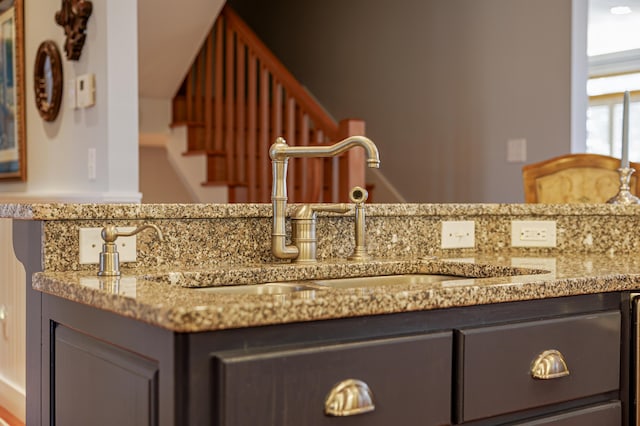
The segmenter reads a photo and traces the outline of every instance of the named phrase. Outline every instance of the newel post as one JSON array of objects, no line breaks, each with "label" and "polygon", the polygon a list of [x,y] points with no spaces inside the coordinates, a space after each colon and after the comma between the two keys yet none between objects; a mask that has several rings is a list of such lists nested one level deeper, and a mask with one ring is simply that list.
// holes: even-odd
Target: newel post
[{"label": "newel post", "polygon": [[[364,149],[360,147],[356,147],[345,152],[339,159],[339,197],[340,202],[349,202],[348,192],[355,186],[365,187],[365,179],[366,157]],[[340,121],[338,133],[338,141],[351,136],[365,136],[365,124],[364,120],[356,119],[345,119]]]}]

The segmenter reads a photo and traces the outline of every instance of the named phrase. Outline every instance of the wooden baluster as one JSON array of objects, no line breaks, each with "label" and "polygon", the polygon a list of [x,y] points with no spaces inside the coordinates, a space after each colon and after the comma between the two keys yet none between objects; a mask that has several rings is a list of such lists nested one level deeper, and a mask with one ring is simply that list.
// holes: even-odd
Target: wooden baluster
[{"label": "wooden baluster", "polygon": [[[282,86],[280,82],[275,79],[272,74],[271,79],[271,126],[269,147],[271,143],[275,142],[276,138],[283,136],[282,129],[282,119],[283,103]],[[293,162],[289,161],[289,165]]]},{"label": "wooden baluster", "polygon": [[340,178],[341,180],[340,167],[340,157],[334,157],[331,162],[332,166],[332,173],[331,171],[332,181],[331,189],[332,195],[332,202],[337,203],[342,200],[341,187]]},{"label": "wooden baluster", "polygon": [[269,185],[271,181],[269,174],[271,170],[268,154],[268,150],[270,146],[268,124],[269,126],[269,93],[270,75],[268,70],[261,63],[260,92],[260,115],[258,152],[259,158],[258,164],[259,170],[258,176],[259,190],[259,198],[260,202],[268,202],[270,197],[269,190]]},{"label": "wooden baluster", "polygon": [[[285,108],[285,138],[288,144],[292,145],[296,145],[296,103],[294,98],[287,93]],[[286,182],[287,187],[292,189],[295,181],[295,176],[297,167],[296,161],[290,161],[288,165],[287,184]]]},{"label": "wooden baluster", "polygon": [[202,50],[198,54],[196,62],[195,95],[195,108],[194,115],[195,121],[200,125],[203,121],[204,117],[204,113],[203,78],[203,72],[205,56]]},{"label": "wooden baluster", "polygon": [[[341,123],[340,128],[227,4],[223,9],[202,51],[194,63],[184,82],[186,120],[192,124],[200,124],[199,136],[207,142],[201,146],[189,132],[189,148],[204,147],[215,155],[208,175],[215,180],[225,179],[230,183],[246,183],[248,202],[270,202],[271,166],[268,151],[276,137],[283,135],[290,146],[335,142],[351,135],[364,134],[364,123],[356,121]],[[338,202],[347,200],[349,190],[356,185],[363,186],[365,182],[364,169],[365,165],[363,149],[355,148],[336,158],[322,160],[296,159],[289,164],[288,184],[290,199],[295,202],[310,201]],[[320,192],[318,196],[318,183],[312,180],[320,173]],[[174,109],[180,106],[174,99]],[[321,161],[324,165],[317,170]],[[211,52],[213,43],[213,61]]]},{"label": "wooden baluster", "polygon": [[[317,203],[322,202],[323,198],[324,176],[324,158],[315,158],[309,160],[307,164],[309,168],[308,188],[309,196],[306,202]],[[313,131],[313,141],[315,145],[322,145],[324,141],[324,135],[322,129],[317,129]]]},{"label": "wooden baluster", "polygon": [[248,117],[247,140],[248,147],[247,151],[248,157],[247,162],[248,202],[255,202],[259,201],[257,190],[257,154],[256,150],[257,136],[257,100],[258,90],[257,59],[250,49],[248,55],[248,106],[247,119]]},{"label": "wooden baluster", "polygon": [[186,120],[187,124],[194,121],[194,97],[193,88],[195,84],[195,62],[191,67],[187,76],[186,92],[185,96],[186,108]]},{"label": "wooden baluster", "polygon": [[228,184],[234,184],[237,180],[235,172],[234,121],[234,55],[234,34],[229,26],[227,27],[225,39],[226,43],[225,54],[226,52],[225,65],[226,69],[225,74],[225,109],[224,113],[225,119],[225,130],[224,134],[225,144],[225,160],[226,168],[225,179]]},{"label": "wooden baluster", "polygon": [[[295,190],[295,198],[296,202],[307,202],[308,196],[308,184],[307,180],[308,174],[308,161],[305,157],[298,160],[299,168],[296,178],[297,185]],[[300,137],[297,141],[297,145],[304,146],[308,146],[310,138],[309,118],[306,112],[299,110],[298,117],[298,125]]]},{"label": "wooden baluster", "polygon": [[213,38],[214,34],[212,30],[207,37],[204,50],[205,62],[205,92],[204,123],[205,127],[204,132],[204,150],[213,150],[213,100],[213,77],[214,79],[213,58],[214,41]]},{"label": "wooden baluster", "polygon": [[271,138],[274,142],[277,137],[283,136],[282,129],[282,118],[283,104],[282,87],[281,83],[272,77],[272,133]]},{"label": "wooden baluster", "polygon": [[220,153],[223,148],[222,130],[223,132],[223,77],[224,73],[223,50],[223,34],[224,36],[223,26],[224,20],[220,19],[216,28],[215,53],[215,60],[214,64],[215,68],[214,78],[215,76],[214,109],[214,150]]},{"label": "wooden baluster", "polygon": [[236,134],[235,144],[237,153],[236,162],[236,176],[239,183],[246,184],[246,151],[245,122],[246,110],[247,106],[245,96],[246,91],[245,62],[246,46],[237,38],[236,55],[236,77],[235,81],[236,85]]}]

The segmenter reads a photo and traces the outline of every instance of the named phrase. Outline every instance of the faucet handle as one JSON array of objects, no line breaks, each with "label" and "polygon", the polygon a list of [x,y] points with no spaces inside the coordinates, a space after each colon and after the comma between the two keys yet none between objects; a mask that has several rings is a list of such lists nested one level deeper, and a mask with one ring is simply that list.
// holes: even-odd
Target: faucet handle
[{"label": "faucet handle", "polygon": [[344,203],[337,204],[310,204],[311,209],[317,212],[326,212],[345,213],[349,212],[351,208],[348,204]]},{"label": "faucet handle", "polygon": [[296,209],[292,215],[292,219],[296,220],[299,219],[315,219],[315,214],[318,212],[326,212],[345,213],[349,212],[351,208],[348,204],[344,203],[338,204],[305,204],[301,205]]}]

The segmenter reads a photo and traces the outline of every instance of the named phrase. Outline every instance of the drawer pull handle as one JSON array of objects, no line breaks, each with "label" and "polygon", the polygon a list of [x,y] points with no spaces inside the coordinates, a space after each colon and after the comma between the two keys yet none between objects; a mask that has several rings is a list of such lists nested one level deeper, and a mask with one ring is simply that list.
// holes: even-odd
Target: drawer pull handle
[{"label": "drawer pull handle", "polygon": [[373,400],[373,395],[369,387],[365,382],[354,379],[348,379],[339,383],[332,388],[325,400],[325,414],[328,416],[351,416],[366,413],[374,410],[375,406]]},{"label": "drawer pull handle", "polygon": [[531,369],[531,374],[533,378],[538,379],[545,380],[563,377],[570,374],[569,370],[562,354],[557,350],[554,349],[550,350],[546,350],[537,357],[532,364]]}]

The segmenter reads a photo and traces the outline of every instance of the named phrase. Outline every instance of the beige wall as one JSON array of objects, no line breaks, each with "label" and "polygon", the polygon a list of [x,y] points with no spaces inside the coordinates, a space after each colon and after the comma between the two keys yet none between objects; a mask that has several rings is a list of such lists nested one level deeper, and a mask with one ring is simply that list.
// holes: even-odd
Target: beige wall
[{"label": "beige wall", "polygon": [[[9,198],[78,201],[139,201],[137,158],[138,125],[137,80],[137,4],[128,0],[116,0],[105,2],[93,2],[93,11],[87,26],[87,38],[80,59],[76,61],[66,60],[63,49],[65,38],[63,29],[55,23],[54,16],[61,3],[44,0],[25,1],[25,101],[26,105],[27,181],[23,183],[0,183],[0,200]],[[57,44],[63,58],[63,98],[59,115],[54,122],[44,122],[36,111],[33,87],[33,61],[40,43],[48,38]],[[78,76],[92,72],[96,78],[96,106],[84,109],[71,109],[69,94],[69,83]],[[97,150],[96,179],[90,180],[88,176],[88,152],[90,148]]]},{"label": "beige wall", "polygon": [[195,202],[188,189],[183,183],[181,178],[177,175],[167,156],[167,149],[163,146],[142,146],[141,144],[139,154],[140,190],[143,192],[142,203],[191,203]]},{"label": "beige wall", "polygon": [[572,0],[328,0],[320,2],[303,2],[296,0],[230,0],[232,4],[282,60],[336,118],[355,117],[366,119],[368,134],[381,149],[381,171],[409,202],[522,202],[521,163],[506,163],[507,139],[527,138],[529,163],[571,151],[571,64]]}]

